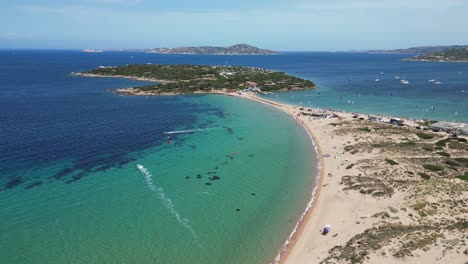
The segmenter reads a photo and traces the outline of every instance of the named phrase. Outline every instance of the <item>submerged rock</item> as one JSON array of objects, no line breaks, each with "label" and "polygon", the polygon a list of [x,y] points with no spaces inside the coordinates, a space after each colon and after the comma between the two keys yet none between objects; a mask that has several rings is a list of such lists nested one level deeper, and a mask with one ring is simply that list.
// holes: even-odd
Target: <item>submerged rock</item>
[{"label": "submerged rock", "polygon": [[30,189],[37,186],[41,185],[43,182],[41,181],[37,181],[39,182],[35,182],[24,187],[24,189]]},{"label": "submerged rock", "polygon": [[9,181],[5,184],[4,185],[4,189],[7,190],[5,189],[10,189],[15,187],[19,185],[24,182],[23,181],[22,178],[18,177],[13,177],[15,178],[10,179],[10,181]]}]

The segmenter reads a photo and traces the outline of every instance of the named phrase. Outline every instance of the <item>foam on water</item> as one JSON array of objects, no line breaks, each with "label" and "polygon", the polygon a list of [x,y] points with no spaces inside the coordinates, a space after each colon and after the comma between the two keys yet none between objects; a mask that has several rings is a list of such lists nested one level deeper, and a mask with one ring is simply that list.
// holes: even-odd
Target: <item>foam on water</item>
[{"label": "foam on water", "polygon": [[140,172],[145,176],[145,180],[148,188],[152,191],[157,193],[164,205],[184,228],[185,228],[189,231],[196,242],[201,247],[199,242],[198,237],[195,231],[191,225],[188,219],[183,217],[176,209],[171,199],[167,197],[162,187],[157,187],[153,182],[152,178],[152,174],[142,165],[138,164],[137,167]]}]

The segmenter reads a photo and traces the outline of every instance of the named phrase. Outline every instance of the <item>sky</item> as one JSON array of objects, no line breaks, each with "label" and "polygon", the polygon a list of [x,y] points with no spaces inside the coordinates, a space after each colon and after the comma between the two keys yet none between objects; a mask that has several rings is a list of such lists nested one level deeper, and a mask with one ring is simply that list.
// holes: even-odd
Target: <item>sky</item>
[{"label": "sky", "polygon": [[0,49],[82,49],[86,48],[103,49],[140,49],[160,47],[199,46],[228,46],[239,43],[245,43],[256,46],[281,51],[339,51],[377,49],[392,49],[419,46],[468,44],[468,0],[264,0],[233,0],[229,1],[217,0],[0,0]]}]

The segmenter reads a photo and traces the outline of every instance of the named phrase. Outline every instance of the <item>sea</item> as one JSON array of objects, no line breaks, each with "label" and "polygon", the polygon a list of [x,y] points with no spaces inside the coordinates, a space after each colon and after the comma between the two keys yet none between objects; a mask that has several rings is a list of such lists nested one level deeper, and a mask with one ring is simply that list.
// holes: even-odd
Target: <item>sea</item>
[{"label": "sea", "polygon": [[[468,121],[468,64],[401,61],[406,55],[381,55],[354,53],[310,53],[293,52],[270,56],[169,55],[128,52],[83,53],[75,50],[0,50],[0,223],[0,263],[269,263],[275,261],[294,230],[313,196],[319,171],[317,156],[309,135],[294,119],[270,106],[235,97],[212,95],[196,95],[153,97],[121,96],[108,91],[112,89],[148,84],[127,79],[77,77],[70,74],[99,67],[136,63],[226,65],[254,66],[280,71],[314,81],[318,87],[314,90],[268,94],[265,98],[298,105],[338,109],[358,112],[455,121]],[[410,84],[402,87],[395,75],[409,80]],[[429,79],[441,80],[439,85],[431,83]]]}]

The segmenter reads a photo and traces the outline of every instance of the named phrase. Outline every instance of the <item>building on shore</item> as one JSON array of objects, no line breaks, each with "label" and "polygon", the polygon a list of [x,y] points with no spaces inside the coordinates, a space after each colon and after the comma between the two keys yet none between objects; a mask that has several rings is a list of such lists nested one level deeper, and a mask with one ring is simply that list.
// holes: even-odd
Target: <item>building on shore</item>
[{"label": "building on shore", "polygon": [[429,129],[436,131],[440,131],[449,132],[447,133],[453,132],[456,128],[453,123],[445,122],[446,121],[442,121],[434,123],[429,126]]},{"label": "building on shore", "polygon": [[242,86],[246,88],[255,88],[257,87],[257,83],[256,83],[252,81],[246,81],[238,85],[241,86]]},{"label": "building on shore", "polygon": [[468,135],[468,124],[464,123],[455,123],[451,122],[442,121],[429,125],[429,129],[436,131],[443,131],[449,133],[454,133],[462,135]]}]

